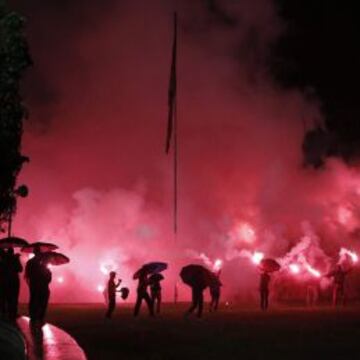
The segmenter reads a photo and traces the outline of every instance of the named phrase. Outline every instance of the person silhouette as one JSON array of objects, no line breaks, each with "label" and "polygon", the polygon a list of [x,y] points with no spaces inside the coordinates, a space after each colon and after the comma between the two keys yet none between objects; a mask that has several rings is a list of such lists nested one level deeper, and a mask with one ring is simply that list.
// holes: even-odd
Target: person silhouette
[{"label": "person silhouette", "polygon": [[17,317],[18,313],[18,304],[20,285],[19,273],[23,271],[23,268],[19,259],[19,255],[14,253],[14,248],[9,248],[3,257],[4,273],[4,290],[5,310],[10,321],[15,321]]},{"label": "person silhouette", "polygon": [[4,262],[5,252],[4,250],[0,248],[0,319],[5,317],[5,264]]},{"label": "person silhouette", "polygon": [[332,300],[333,306],[337,306],[340,302],[343,306],[345,305],[346,297],[346,292],[345,285],[346,275],[349,273],[350,269],[346,271],[344,270],[340,264],[338,265],[337,265],[335,270],[331,272],[327,275],[329,277],[333,277],[333,284],[334,282],[333,291],[333,295]]},{"label": "person silhouette", "polygon": [[147,291],[147,287],[149,284],[148,278],[145,272],[140,272],[138,279],[137,296],[137,297],[134,310],[134,317],[138,316],[142,302],[143,299],[146,302],[150,316],[154,316],[153,303]]},{"label": "person silhouette", "polygon": [[268,309],[269,301],[268,299],[269,295],[269,285],[271,278],[268,272],[264,271],[262,271],[260,277],[259,292],[260,290],[260,308],[264,311]]},{"label": "person silhouette", "polygon": [[107,285],[107,292],[108,308],[106,314],[106,318],[110,319],[115,309],[116,305],[116,289],[119,287],[122,280],[118,279],[117,283],[115,283],[116,272],[112,270],[109,274],[109,279]]},{"label": "person silhouette", "polygon": [[192,303],[190,307],[187,311],[185,315],[189,315],[195,311],[197,308],[197,317],[201,318],[203,310],[203,307],[204,297],[203,293],[206,287],[207,286],[203,286],[200,284],[194,284],[191,286],[192,292]]},{"label": "person silhouette", "polygon": [[219,278],[220,276],[220,271],[216,274],[214,274],[215,276],[214,280],[210,283],[209,289],[211,298],[210,305],[210,312],[215,311],[217,311],[220,299],[221,293],[221,287],[222,285]]},{"label": "person silhouette", "polygon": [[30,320],[34,324],[38,323],[42,324],[44,321],[48,304],[50,293],[49,285],[52,279],[52,275],[46,263],[42,260],[40,248],[35,247],[34,252],[34,257],[29,260],[26,265],[25,272],[25,278],[28,284],[30,292],[29,309]]},{"label": "person silhouette", "polygon": [[160,274],[155,274],[151,276],[149,280],[150,284],[150,288],[151,298],[153,305],[154,311],[156,308],[156,313],[159,314],[160,312],[162,296],[162,290],[160,282],[161,281],[163,280],[163,276]]}]

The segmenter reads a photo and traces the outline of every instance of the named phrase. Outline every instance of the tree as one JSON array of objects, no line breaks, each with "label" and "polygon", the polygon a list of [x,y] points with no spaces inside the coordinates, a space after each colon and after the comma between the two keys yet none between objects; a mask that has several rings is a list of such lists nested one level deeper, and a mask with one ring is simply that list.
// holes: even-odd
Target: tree
[{"label": "tree", "polygon": [[2,229],[5,222],[9,224],[11,229],[11,220],[16,211],[17,196],[27,196],[27,187],[23,185],[16,189],[17,177],[24,163],[30,159],[21,154],[21,143],[23,131],[23,121],[27,114],[26,108],[24,107],[20,91],[20,84],[26,69],[32,64],[26,39],[24,35],[24,18],[18,14],[8,9],[4,0],[0,0],[0,229]]}]

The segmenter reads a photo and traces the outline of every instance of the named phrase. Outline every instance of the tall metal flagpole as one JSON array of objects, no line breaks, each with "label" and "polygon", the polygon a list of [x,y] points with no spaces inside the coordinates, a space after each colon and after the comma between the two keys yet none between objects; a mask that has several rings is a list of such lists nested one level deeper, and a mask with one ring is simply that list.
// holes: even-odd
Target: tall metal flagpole
[{"label": "tall metal flagpole", "polygon": [[171,143],[172,136],[174,138],[173,161],[173,224],[174,238],[176,239],[178,228],[178,149],[177,126],[177,106],[176,102],[177,82],[176,66],[177,54],[177,14],[175,11],[174,16],[173,35],[172,54],[169,85],[168,94],[168,119],[167,130],[166,145],[165,150],[168,155]]},{"label": "tall metal flagpole", "polygon": [[173,116],[174,138],[174,228],[175,240],[177,235],[178,227],[178,149],[177,126],[177,98],[176,94],[177,82],[177,71],[176,67],[177,59],[177,14],[175,11],[174,16],[174,39],[173,50],[175,74],[174,73],[175,79],[175,90]]},{"label": "tall metal flagpole", "polygon": [[[173,221],[174,241],[176,242],[178,230],[178,159],[177,114],[177,103],[176,99],[177,85],[176,62],[177,58],[177,12],[174,13],[172,54],[169,85],[168,94],[168,114],[167,131],[165,152],[168,154],[170,149],[171,141],[172,137],[174,137],[173,162]],[[176,304],[178,295],[177,284],[175,281],[174,288],[174,303]]]}]

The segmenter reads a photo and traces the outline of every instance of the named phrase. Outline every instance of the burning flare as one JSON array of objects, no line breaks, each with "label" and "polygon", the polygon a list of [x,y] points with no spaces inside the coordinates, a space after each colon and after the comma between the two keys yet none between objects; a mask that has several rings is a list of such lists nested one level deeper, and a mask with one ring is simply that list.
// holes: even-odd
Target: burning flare
[{"label": "burning flare", "polygon": [[346,256],[350,257],[353,264],[357,263],[358,261],[358,256],[356,253],[345,248],[341,248],[339,252],[339,258],[340,256],[339,263],[340,263],[346,260]]},{"label": "burning flare", "polygon": [[254,264],[259,265],[261,261],[264,257],[264,253],[256,251],[253,254],[251,259]]}]

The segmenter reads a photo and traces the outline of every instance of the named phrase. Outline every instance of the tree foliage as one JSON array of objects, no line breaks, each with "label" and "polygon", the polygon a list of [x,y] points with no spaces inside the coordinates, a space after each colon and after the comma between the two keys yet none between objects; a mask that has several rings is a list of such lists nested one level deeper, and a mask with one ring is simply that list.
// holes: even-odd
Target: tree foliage
[{"label": "tree foliage", "polygon": [[9,10],[3,0],[0,0],[0,226],[11,217],[16,210],[16,197],[17,193],[16,184],[17,177],[23,165],[29,159],[21,154],[21,142],[23,130],[23,121],[26,116],[27,112],[24,106],[20,92],[20,86],[25,70],[32,64],[26,39],[24,35],[24,18],[14,12]]}]

